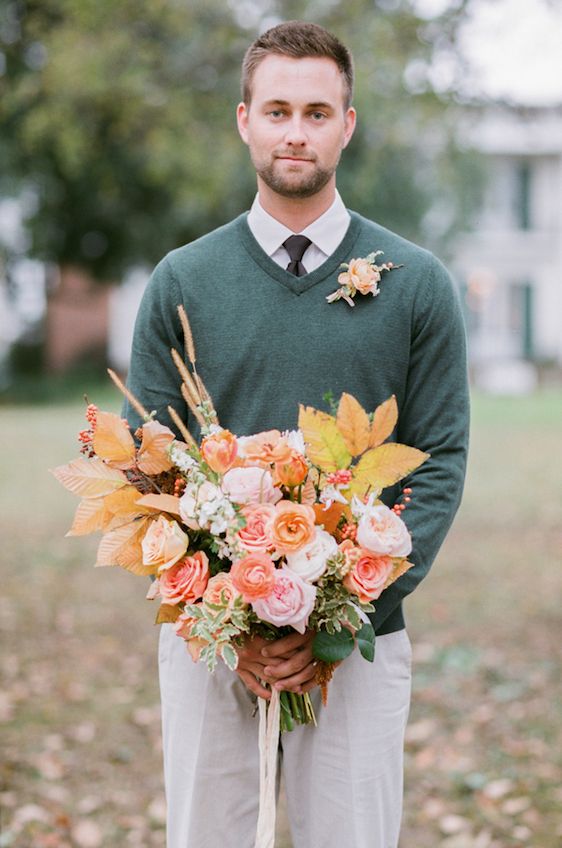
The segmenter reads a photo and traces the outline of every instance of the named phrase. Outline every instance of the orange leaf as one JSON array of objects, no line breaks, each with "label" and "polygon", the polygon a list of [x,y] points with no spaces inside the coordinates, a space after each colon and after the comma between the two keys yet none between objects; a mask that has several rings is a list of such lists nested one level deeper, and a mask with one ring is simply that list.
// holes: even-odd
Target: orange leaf
[{"label": "orange leaf", "polygon": [[150,510],[155,510],[172,514],[181,517],[179,509],[179,498],[168,494],[148,494],[139,499],[138,504]]},{"label": "orange leaf", "polygon": [[96,566],[119,566],[139,575],[148,575],[156,572],[156,567],[144,565],[142,559],[142,550],[141,543],[151,519],[147,517],[130,522],[106,533],[102,539],[98,548]]},{"label": "orange leaf", "polygon": [[175,437],[174,433],[168,428],[156,421],[149,421],[142,426],[142,441],[137,460],[138,467],[146,474],[153,475],[169,470],[173,466],[173,462],[169,459],[167,449]]},{"label": "orange leaf", "polygon": [[396,425],[398,418],[398,409],[395,395],[392,395],[389,399],[380,404],[375,411],[369,437],[369,447],[373,448],[383,443],[392,433]]},{"label": "orange leaf", "polygon": [[350,488],[351,493],[361,497],[365,495],[368,489],[379,492],[385,488],[396,483],[421,465],[430,455],[417,449],[396,443],[388,443],[369,450],[363,455],[354,470],[353,478]]},{"label": "orange leaf", "polygon": [[348,451],[342,435],[337,426],[335,418],[323,412],[310,407],[305,407],[301,405],[299,409],[298,425],[302,432],[307,447],[306,454],[310,461],[326,472],[331,472],[348,467],[351,461],[351,456]]},{"label": "orange leaf", "polygon": [[125,470],[134,466],[136,450],[134,442],[128,426],[117,414],[99,411],[97,415],[93,441],[93,446],[95,453],[113,467]]},{"label": "orange leaf", "polygon": [[161,603],[156,617],[155,624],[174,623],[179,617],[182,611],[179,606],[175,605]]},{"label": "orange leaf", "polygon": [[60,483],[76,495],[89,498],[94,498],[107,495],[128,483],[126,476],[120,471],[112,468],[98,458],[88,459],[81,457],[63,466],[58,467],[52,470],[53,474]]},{"label": "orange leaf", "polygon": [[333,535],[339,522],[341,517],[349,508],[348,506],[339,502],[334,502],[328,509],[324,509],[324,504],[314,504],[313,507],[316,517],[316,524],[323,525],[325,530],[329,533]]},{"label": "orange leaf", "polygon": [[66,534],[66,536],[77,536],[89,534],[103,528],[104,510],[104,498],[99,497],[97,498],[84,498],[77,507],[71,529]]},{"label": "orange leaf", "polygon": [[141,498],[141,494],[134,486],[129,485],[105,497],[104,502],[105,509],[103,529],[108,530],[115,529],[122,524],[127,523],[141,516],[150,514],[151,511],[139,504]]},{"label": "orange leaf", "polygon": [[347,448],[353,456],[363,453],[369,447],[369,439],[370,423],[367,413],[355,398],[347,393],[343,393],[339,402],[336,419],[337,426],[344,439]]},{"label": "orange leaf", "polygon": [[310,505],[315,503],[316,499],[316,490],[311,478],[308,476],[302,488],[300,502],[304,504]]}]

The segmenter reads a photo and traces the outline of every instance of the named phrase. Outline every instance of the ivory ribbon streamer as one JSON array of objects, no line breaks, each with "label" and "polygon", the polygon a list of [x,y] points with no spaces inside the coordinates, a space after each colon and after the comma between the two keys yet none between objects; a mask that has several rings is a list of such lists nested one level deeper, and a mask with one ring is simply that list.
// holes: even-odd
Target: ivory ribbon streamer
[{"label": "ivory ribbon streamer", "polygon": [[259,743],[260,771],[260,788],[259,811],[256,838],[254,848],[274,848],[276,812],[276,777],[280,728],[280,692],[274,689],[269,702],[259,697]]}]

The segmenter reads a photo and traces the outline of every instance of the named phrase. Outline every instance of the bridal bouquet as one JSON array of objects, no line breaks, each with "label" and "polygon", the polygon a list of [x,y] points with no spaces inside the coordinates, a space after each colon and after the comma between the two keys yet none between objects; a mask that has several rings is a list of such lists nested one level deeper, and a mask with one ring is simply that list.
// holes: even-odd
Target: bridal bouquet
[{"label": "bridal bouquet", "polygon": [[[273,639],[294,631],[314,630],[313,650],[324,695],[335,664],[349,655],[356,645],[367,661],[374,658],[374,631],[367,616],[381,592],[410,567],[411,538],[401,517],[412,492],[404,488],[402,502],[391,509],[382,503],[379,494],[418,467],[428,456],[417,449],[386,441],[395,428],[399,411],[393,396],[369,415],[350,394],[343,394],[337,405],[331,401],[331,413],[301,405],[296,430],[285,432],[274,430],[241,436],[221,427],[211,399],[197,371],[195,350],[187,317],[180,306],[188,360],[171,351],[182,381],[182,393],[200,427],[202,438],[198,444],[171,407],[169,413],[184,441],[150,415],[113,373],[109,373],[145,422],[134,434],[120,416],[87,406],[88,428],[81,432],[82,456],[52,472],[65,487],[82,498],[68,536],[103,531],[96,566],[114,565],[154,578],[147,597],[160,602],[156,623],[173,623],[179,637],[184,639],[194,660],[204,661],[212,672],[220,658],[233,671],[238,662],[237,647],[254,634]],[[309,696],[280,693],[280,721],[282,731],[315,720]]]}]

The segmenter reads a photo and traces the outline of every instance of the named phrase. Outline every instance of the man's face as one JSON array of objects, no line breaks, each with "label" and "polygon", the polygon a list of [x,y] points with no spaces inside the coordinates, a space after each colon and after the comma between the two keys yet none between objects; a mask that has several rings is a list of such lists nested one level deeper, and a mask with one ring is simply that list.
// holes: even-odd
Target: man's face
[{"label": "man's face", "polygon": [[252,98],[250,106],[240,103],[237,112],[238,128],[243,141],[248,145],[252,161],[258,176],[271,190],[285,197],[296,198],[310,197],[318,192],[333,179],[341,154],[351,138],[355,125],[355,111],[344,107],[344,81],[336,63],[328,58],[307,58],[298,59],[270,54],[255,69],[252,84]]}]

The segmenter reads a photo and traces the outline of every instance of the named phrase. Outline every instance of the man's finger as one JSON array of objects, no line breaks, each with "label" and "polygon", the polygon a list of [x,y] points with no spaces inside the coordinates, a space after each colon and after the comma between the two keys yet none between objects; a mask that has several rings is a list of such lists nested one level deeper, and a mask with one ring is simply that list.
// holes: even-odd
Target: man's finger
[{"label": "man's finger", "polygon": [[311,663],[302,670],[299,673],[285,679],[277,681],[274,685],[275,689],[297,692],[301,691],[301,687],[306,684],[313,682],[317,671],[316,667]]},{"label": "man's finger", "polygon": [[264,671],[267,677],[279,680],[289,677],[303,670],[306,666],[310,664],[312,660],[312,652],[311,648],[307,646],[302,650],[294,654],[290,659],[276,663],[270,662],[265,666]]},{"label": "man's finger", "polygon": [[269,700],[271,697],[271,691],[260,684],[258,680],[251,672],[244,670],[236,670],[239,676],[249,690],[259,697]]},{"label": "man's finger", "polygon": [[296,632],[269,643],[262,648],[261,652],[263,657],[282,657],[289,652],[296,650],[309,643],[312,639],[314,634],[307,632],[303,634]]}]

